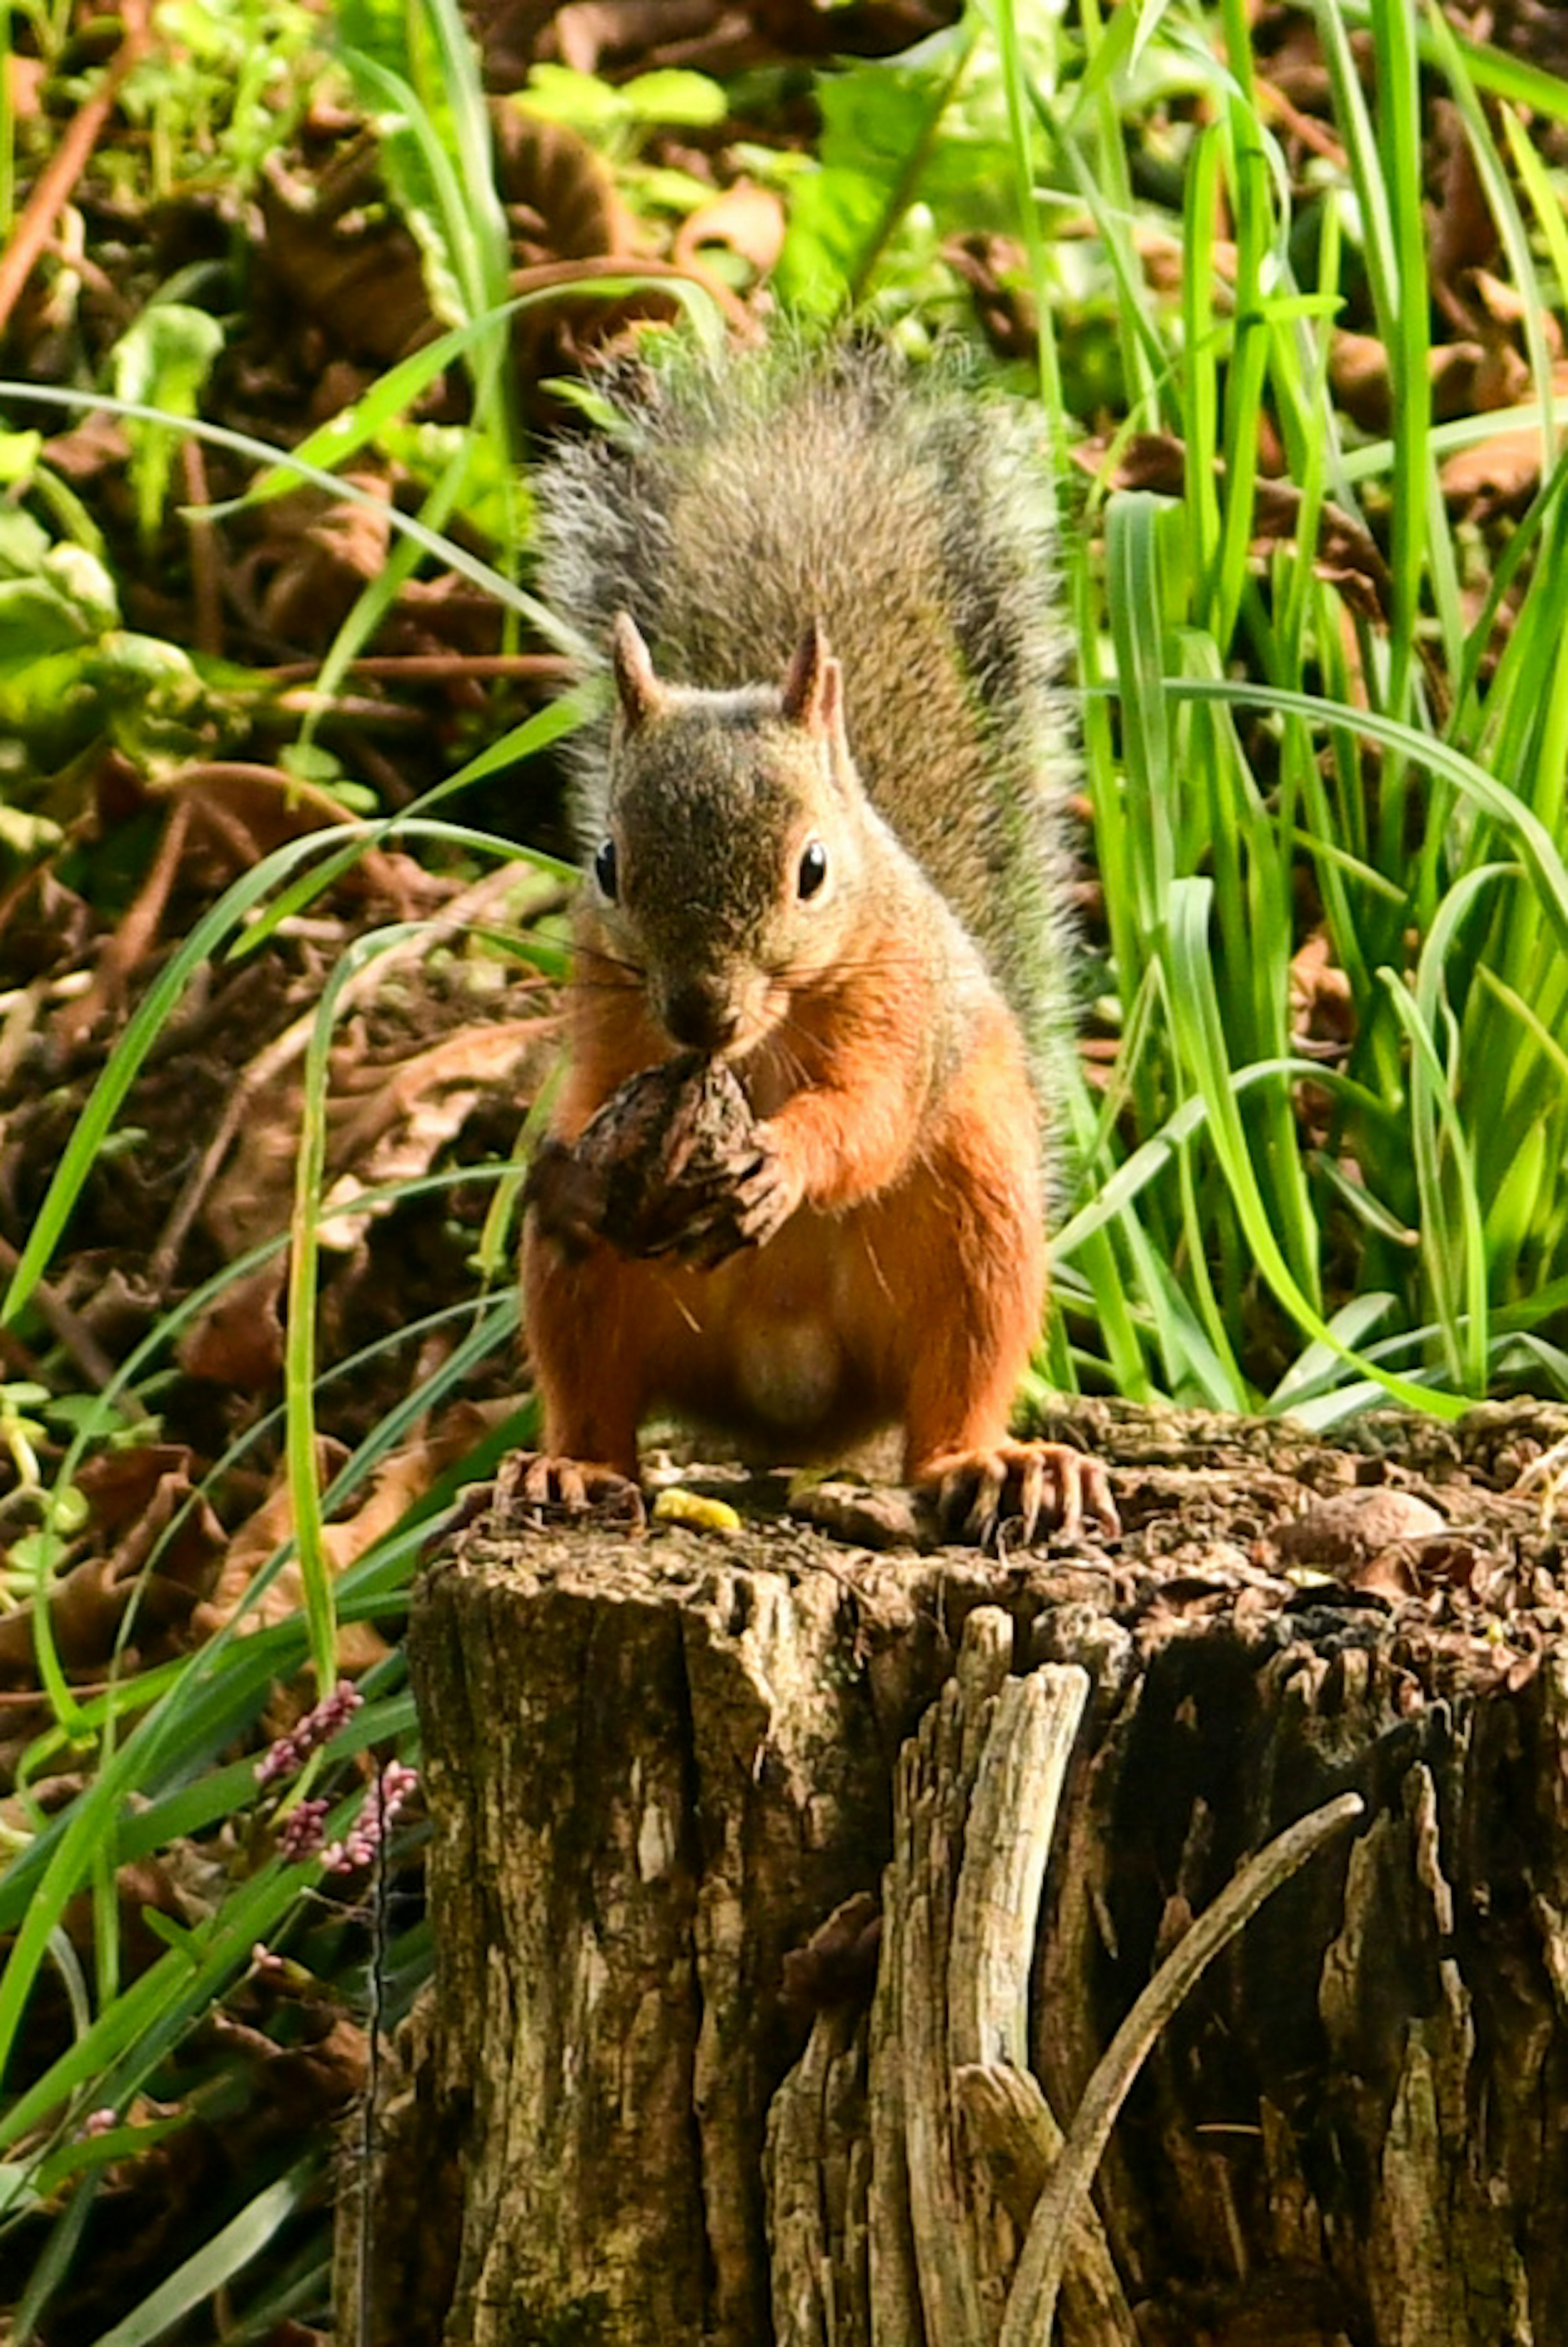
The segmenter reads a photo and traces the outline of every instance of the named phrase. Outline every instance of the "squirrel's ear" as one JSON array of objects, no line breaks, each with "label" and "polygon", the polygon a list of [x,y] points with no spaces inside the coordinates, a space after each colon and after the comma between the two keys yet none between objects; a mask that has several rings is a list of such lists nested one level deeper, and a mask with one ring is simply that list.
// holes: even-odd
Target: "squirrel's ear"
[{"label": "squirrel's ear", "polygon": [[611,653],[613,671],[622,714],[628,726],[634,729],[663,707],[664,692],[655,673],[648,646],[629,613],[622,610],[616,614],[611,628]]},{"label": "squirrel's ear", "polygon": [[833,733],[841,723],[842,672],[839,662],[831,656],[825,631],[819,618],[814,618],[807,627],[795,651],[782,693],[782,712],[786,719],[815,733]]}]

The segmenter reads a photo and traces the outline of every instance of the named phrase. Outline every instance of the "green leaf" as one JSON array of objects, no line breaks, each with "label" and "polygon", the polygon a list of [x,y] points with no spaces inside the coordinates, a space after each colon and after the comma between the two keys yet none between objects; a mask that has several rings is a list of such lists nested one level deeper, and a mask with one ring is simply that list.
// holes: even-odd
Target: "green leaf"
[{"label": "green leaf", "polygon": [[36,2168],[32,2162],[0,2162],[0,2219],[11,2219],[41,2207],[46,2196],[36,2182]]},{"label": "green leaf", "polygon": [[[198,399],[223,342],[222,329],[208,313],[176,302],[153,302],[143,310],[112,350],[111,362],[116,393],[120,399],[159,409],[172,419],[194,416]],[[145,540],[151,538],[161,518],[174,455],[174,437],[167,425],[135,423],[128,427],[131,448],[131,473],[139,529]]]},{"label": "green leaf", "polygon": [[156,2145],[191,2124],[195,2114],[188,2110],[164,2118],[106,2127],[99,2133],[78,2137],[39,2162],[35,2177],[39,2194],[47,2198],[63,2187],[112,2164],[136,2158]]},{"label": "green leaf", "polygon": [[722,85],[697,72],[672,68],[651,71],[618,85],[555,63],[542,62],[531,67],[527,87],[510,101],[523,114],[568,125],[591,140],[614,145],[619,135],[635,127],[660,125],[702,128],[716,127],[728,118],[729,99]]},{"label": "green leaf", "polygon": [[0,431],[0,485],[14,487],[26,483],[32,477],[44,445],[43,435],[36,431]]},{"label": "green leaf", "polygon": [[934,36],[894,63],[872,62],[818,81],[824,121],[820,170],[798,184],[774,282],[784,304],[823,317],[864,297],[896,232],[917,200],[930,208],[936,230],[963,215],[969,229],[1011,226],[1009,155],[999,94],[980,121],[966,120],[958,103],[978,37],[979,18],[972,15],[949,33]]}]

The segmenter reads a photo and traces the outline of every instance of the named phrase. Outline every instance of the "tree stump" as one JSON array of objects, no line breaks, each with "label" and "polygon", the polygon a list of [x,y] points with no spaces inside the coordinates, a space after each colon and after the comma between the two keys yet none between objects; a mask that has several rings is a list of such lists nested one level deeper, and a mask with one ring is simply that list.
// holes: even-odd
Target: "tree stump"
[{"label": "tree stump", "polygon": [[1454,1428],[1378,1414],[1327,1441],[1284,1424],[1091,1409],[1042,1430],[1093,1445],[1113,1468],[1124,1537],[1005,1556],[873,1545],[921,1529],[899,1495],[815,1494],[829,1532],[779,1514],[781,1481],[747,1484],[741,1529],[528,1530],[499,1501],[459,1534],[423,1584],[409,1647],[425,1728],[436,1981],[404,2037],[368,2194],[366,2337],[456,2347],[1034,2347],[1044,2318],[1021,2287],[1041,2259],[1049,2180],[1101,2059],[1145,1983],[1254,1851],[1337,1795],[1363,1802],[1226,1945],[1153,2040],[1085,2198],[1068,2208],[1054,2337],[1080,2347],[1496,2347],[1568,2339],[1568,1650],[1551,1488],[1518,1491],[1521,1471],[1568,1431],[1568,1412],[1520,1404],[1478,1411]]}]

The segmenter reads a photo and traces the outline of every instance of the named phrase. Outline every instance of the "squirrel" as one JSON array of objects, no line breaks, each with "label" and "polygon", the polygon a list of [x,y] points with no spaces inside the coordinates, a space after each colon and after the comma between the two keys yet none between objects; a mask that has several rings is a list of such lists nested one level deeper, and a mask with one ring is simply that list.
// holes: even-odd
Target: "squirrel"
[{"label": "squirrel", "polygon": [[835,1457],[881,1429],[902,1429],[905,1480],[931,1491],[952,1534],[984,1541],[1002,1523],[1117,1528],[1104,1467],[1065,1445],[1009,1439],[1009,1408],[1043,1318],[1051,1096],[1067,1023],[1061,807],[1073,773],[1058,681],[1065,645],[1053,599],[1050,489],[1018,408],[935,374],[927,382],[885,352],[790,345],[701,361],[613,392],[619,431],[556,452],[538,477],[544,597],[611,669],[604,714],[577,735],[577,815],[587,862],[567,997],[569,1061],[548,1145],[566,1151],[629,1078],[689,1051],[729,1062],[755,1115],[755,1147],[730,1183],[728,1241],[699,1216],[671,1253],[639,1260],[592,1233],[568,1241],[536,1210],[524,1221],[523,1310],[543,1408],[542,1450],[518,1463],[523,1496],[578,1511],[636,1490],[639,1423],[654,1409],[723,1430],[753,1453],[798,1463]]}]

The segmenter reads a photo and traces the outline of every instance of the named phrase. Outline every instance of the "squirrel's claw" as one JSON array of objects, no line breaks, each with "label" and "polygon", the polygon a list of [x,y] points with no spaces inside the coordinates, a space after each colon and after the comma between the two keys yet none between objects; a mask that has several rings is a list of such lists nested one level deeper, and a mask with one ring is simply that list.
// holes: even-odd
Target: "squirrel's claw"
[{"label": "squirrel's claw", "polygon": [[787,1222],[801,1203],[801,1185],[773,1142],[767,1141],[756,1162],[737,1184],[734,1192],[737,1225],[745,1244],[759,1246],[767,1243]]},{"label": "squirrel's claw", "polygon": [[554,1454],[524,1450],[511,1454],[503,1464],[496,1487],[497,1506],[509,1516],[526,1518],[537,1525],[592,1517],[601,1523],[640,1532],[646,1523],[646,1509],[638,1482],[605,1464]]},{"label": "squirrel's claw", "polygon": [[752,1243],[743,1226],[742,1202],[745,1184],[756,1168],[754,1160],[739,1178],[728,1174],[709,1182],[689,1205],[678,1228],[664,1235],[653,1254],[672,1255],[693,1268],[712,1269]]},{"label": "squirrel's claw", "polygon": [[743,1250],[767,1244],[800,1204],[798,1192],[774,1148],[762,1149],[738,1178],[725,1184],[722,1191],[688,1220],[673,1247],[682,1261],[699,1269],[712,1270]]},{"label": "squirrel's claw", "polygon": [[1121,1528],[1106,1470],[1101,1460],[1062,1444],[1040,1441],[1006,1441],[991,1448],[935,1460],[917,1480],[933,1490],[938,1518],[946,1534],[968,1544],[992,1546],[1005,1531],[1024,1546],[1050,1531],[1074,1537],[1089,1521],[1105,1537],[1116,1537]]}]

